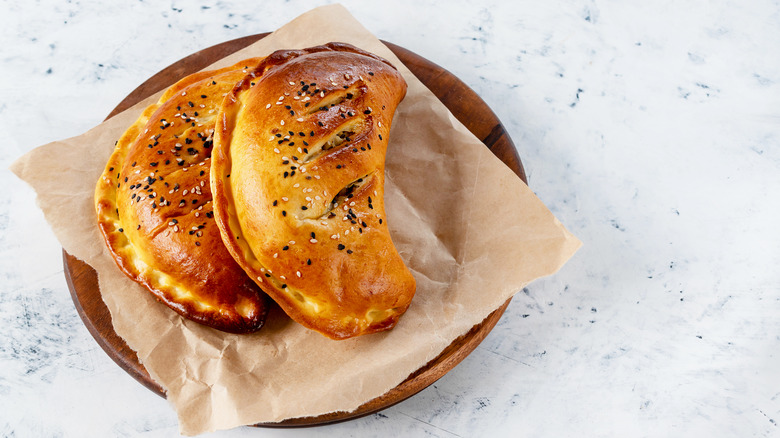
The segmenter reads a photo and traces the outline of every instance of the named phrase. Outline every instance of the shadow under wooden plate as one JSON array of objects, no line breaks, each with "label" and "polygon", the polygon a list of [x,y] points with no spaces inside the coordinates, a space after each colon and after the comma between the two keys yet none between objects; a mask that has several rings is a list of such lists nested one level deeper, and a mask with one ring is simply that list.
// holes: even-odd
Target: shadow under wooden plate
[{"label": "shadow under wooden plate", "polygon": [[[464,125],[525,182],[526,178],[523,167],[514,145],[498,119],[488,106],[467,86],[448,71],[405,49],[387,42],[383,42],[447,107]],[[494,327],[509,304],[509,300],[485,319],[451,344],[436,358],[412,374],[400,384],[385,394],[367,402],[352,412],[335,412],[314,417],[292,418],[279,423],[264,423],[257,426],[280,427],[314,426],[352,419],[373,413],[402,401],[434,383],[472,352]],[[164,397],[164,391],[139,362],[136,354],[114,330],[110,314],[101,297],[96,272],[87,264],[63,251],[65,274],[75,306],[86,327],[102,348],[118,365],[146,387]],[[109,118],[125,110],[145,98],[169,86],[184,76],[202,69],[221,58],[245,47],[269,35],[264,33],[225,42],[200,51],[182,59],[151,77],[131,93],[109,114]]]}]

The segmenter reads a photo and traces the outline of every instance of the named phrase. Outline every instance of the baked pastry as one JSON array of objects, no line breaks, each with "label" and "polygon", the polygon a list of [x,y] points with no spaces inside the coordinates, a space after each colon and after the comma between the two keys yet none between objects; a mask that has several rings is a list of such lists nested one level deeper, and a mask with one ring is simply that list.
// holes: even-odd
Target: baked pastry
[{"label": "baked pastry", "polygon": [[407,91],[404,79],[388,61],[344,43],[331,43],[307,49],[274,52],[237,84],[223,102],[216,128],[211,177],[215,215],[226,245],[239,264],[292,319],[331,338],[342,339],[392,328],[409,306],[415,291],[415,281],[392,243],[383,204],[384,160],[393,113]]},{"label": "baked pastry", "polygon": [[253,332],[263,325],[268,306],[267,297],[236,263],[226,249],[214,220],[209,179],[212,138],[218,108],[224,96],[260,59],[248,59],[237,65],[219,70],[197,73],[182,79],[165,91],[157,103],[149,106],[119,140],[96,187],[95,198],[99,227],[117,264],[129,277],[147,287],[158,299],[183,316],[216,329],[237,333]]}]

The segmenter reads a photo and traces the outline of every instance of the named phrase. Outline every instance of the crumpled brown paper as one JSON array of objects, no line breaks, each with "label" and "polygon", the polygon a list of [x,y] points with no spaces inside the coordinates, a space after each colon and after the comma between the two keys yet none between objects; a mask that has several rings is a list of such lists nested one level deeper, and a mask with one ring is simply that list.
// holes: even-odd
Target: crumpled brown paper
[{"label": "crumpled brown paper", "polygon": [[167,397],[178,413],[181,433],[194,434],[248,424],[352,410],[391,389],[436,356],[456,338],[469,330],[530,281],[557,271],[580,246],[532,192],[445,108],[437,98],[380,42],[339,5],[322,7],[304,14],[257,43],[218,62],[213,67],[228,66],[244,58],[266,55],[277,49],[303,48],[333,41],[347,42],[389,59],[402,73],[409,84],[408,94],[397,110],[390,136],[386,166],[386,209],[394,243],[417,279],[417,292],[410,308],[393,331],[335,342],[292,322],[277,309],[260,332],[252,335],[230,335],[184,320],[157,301],[146,290],[124,276],[114,264],[97,229],[93,198],[94,186],[118,138],[145,106],[157,100],[157,94],[80,136],[39,147],[18,160],[11,169],[36,189],[40,206],[66,251],[90,264],[98,273],[103,298],[112,315],[115,331],[134,349],[151,376],[167,390]]}]

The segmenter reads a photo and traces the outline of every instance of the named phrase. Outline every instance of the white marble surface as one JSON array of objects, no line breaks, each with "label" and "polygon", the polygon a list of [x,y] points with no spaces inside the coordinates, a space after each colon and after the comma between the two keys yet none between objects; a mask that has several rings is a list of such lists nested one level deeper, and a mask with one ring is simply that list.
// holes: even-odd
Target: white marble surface
[{"label": "white marble surface", "polygon": [[[628,2],[616,0],[374,2],[351,0],[343,4],[375,35],[409,49],[451,70],[489,102],[515,141],[535,192],[586,245],[556,276],[535,282],[518,294],[494,331],[474,353],[441,380],[408,401],[366,418],[321,428],[288,430],[242,428],[213,434],[222,437],[373,436],[613,436],[780,436],[780,89],[780,5],[771,1]],[[131,90],[160,69],[188,54],[226,40],[273,29],[324,1],[60,1],[16,2],[0,1],[0,124],[5,140],[0,148],[0,387],[0,436],[177,436],[177,418],[166,402],[134,381],[103,353],[77,317],[64,279],[59,245],[36,207],[31,190],[5,169],[13,160],[40,144],[78,134],[98,123]]]}]

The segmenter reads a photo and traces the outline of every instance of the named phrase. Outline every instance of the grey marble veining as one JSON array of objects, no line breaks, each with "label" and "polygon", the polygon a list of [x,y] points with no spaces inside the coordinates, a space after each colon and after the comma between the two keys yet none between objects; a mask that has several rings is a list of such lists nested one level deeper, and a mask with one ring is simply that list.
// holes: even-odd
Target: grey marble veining
[{"label": "grey marble veining", "polygon": [[[343,4],[376,36],[407,48],[450,70],[477,92],[496,112],[517,146],[533,190],[585,246],[557,275],[539,280],[518,293],[502,320],[477,350],[441,380],[409,400],[369,417],[326,427],[289,430],[239,428],[213,436],[656,436],[780,436],[780,171],[780,8],[774,1],[630,2],[589,0],[450,2],[349,2]],[[188,54],[223,41],[276,28],[324,1],[62,2],[49,1],[0,3],[5,21],[0,33],[0,127],[5,134],[0,153],[0,169],[39,144],[79,134],[100,122],[123,97],[152,74]],[[0,436],[176,436],[177,418],[167,403],[134,381],[104,354],[76,315],[63,275],[60,248],[37,208],[30,189],[4,169],[0,171],[0,325]]]}]

